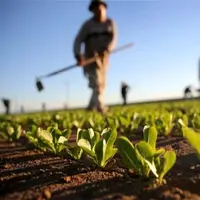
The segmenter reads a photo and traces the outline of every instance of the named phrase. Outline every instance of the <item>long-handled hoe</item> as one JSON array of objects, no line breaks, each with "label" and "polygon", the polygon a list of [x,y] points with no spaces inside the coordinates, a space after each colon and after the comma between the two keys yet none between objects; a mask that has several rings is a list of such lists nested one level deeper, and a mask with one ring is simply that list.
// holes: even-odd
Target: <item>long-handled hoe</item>
[{"label": "long-handled hoe", "polygon": [[[43,90],[44,89],[44,85],[42,83],[41,79],[46,78],[48,78],[58,74],[69,70],[74,68],[78,66],[77,64],[77,63],[70,66],[65,67],[56,71],[50,73],[36,78],[36,87],[39,92]],[[113,53],[123,50],[132,46],[133,46],[133,43],[129,43],[113,50],[111,53]],[[95,56],[89,59],[84,62],[84,65],[87,65],[91,63],[96,61],[99,57],[97,56]]]}]

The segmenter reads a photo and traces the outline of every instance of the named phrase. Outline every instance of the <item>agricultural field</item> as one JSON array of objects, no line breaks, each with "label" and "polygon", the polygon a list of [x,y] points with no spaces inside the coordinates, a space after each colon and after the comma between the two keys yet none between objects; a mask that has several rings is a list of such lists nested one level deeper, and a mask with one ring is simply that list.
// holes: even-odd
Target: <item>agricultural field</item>
[{"label": "agricultural field", "polygon": [[129,105],[125,107],[115,106],[106,115],[78,110],[17,115],[6,116],[0,115],[0,199],[10,200],[33,199],[39,200],[48,199],[57,200],[73,199],[77,200],[88,199],[123,199],[129,200],[144,199],[195,200],[200,199],[200,101],[184,100],[186,101],[144,104],[138,105]]}]

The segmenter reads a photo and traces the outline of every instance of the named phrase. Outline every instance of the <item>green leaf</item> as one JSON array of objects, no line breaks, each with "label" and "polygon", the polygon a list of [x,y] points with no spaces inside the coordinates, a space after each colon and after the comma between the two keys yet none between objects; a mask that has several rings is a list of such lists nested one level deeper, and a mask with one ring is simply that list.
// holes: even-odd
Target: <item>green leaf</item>
[{"label": "green leaf", "polygon": [[15,131],[13,127],[12,126],[8,126],[7,128],[7,132],[9,136],[13,136],[12,135],[14,132]]},{"label": "green leaf", "polygon": [[80,139],[77,144],[80,148],[81,148],[88,154],[92,157],[96,156],[95,155],[95,154],[92,150],[92,148],[88,140],[84,139]]},{"label": "green leaf", "polygon": [[158,174],[160,174],[162,170],[162,164],[161,166],[162,162],[161,164],[161,158],[157,156],[158,157],[154,157],[154,161],[157,171]]},{"label": "green leaf", "polygon": [[104,138],[103,140],[101,140],[96,144],[95,149],[96,156],[98,165],[101,167],[104,167],[105,163],[105,156],[106,146],[106,142]]},{"label": "green leaf", "polygon": [[142,141],[138,142],[135,146],[135,147],[139,152],[142,156],[143,157],[148,160],[152,160],[153,157],[155,152],[150,144],[144,141]]},{"label": "green leaf", "polygon": [[148,165],[153,174],[157,177],[159,177],[158,173],[157,175],[157,170],[155,165],[153,161],[152,163],[148,161],[148,160],[144,158],[145,163]]},{"label": "green leaf", "polygon": [[197,155],[199,158],[200,154],[200,134],[195,132],[193,129],[186,127],[182,127],[182,128],[184,139],[185,137],[195,151],[197,152]]},{"label": "green leaf", "polygon": [[71,135],[71,130],[70,129],[66,129],[62,132],[62,136],[64,136],[68,141]]},{"label": "green leaf", "polygon": [[58,143],[58,140],[61,135],[62,137],[62,132],[58,129],[57,128],[53,128],[51,132],[50,132],[53,138],[53,143],[56,144]]},{"label": "green leaf", "polygon": [[96,145],[100,138],[100,134],[98,132],[94,131],[91,129],[92,130],[88,130],[94,133],[92,134],[93,138],[92,136],[91,141],[92,151],[96,151],[94,150]]},{"label": "green leaf", "polygon": [[64,151],[62,150],[66,147],[62,144],[59,144],[56,148],[56,154],[62,152],[60,151]]},{"label": "green leaf", "polygon": [[157,150],[156,151],[154,155],[154,159],[155,158],[159,157],[165,153],[165,149],[163,148],[161,148]]},{"label": "green leaf", "polygon": [[95,135],[94,130],[91,128],[88,129],[89,137],[91,140]]},{"label": "green leaf", "polygon": [[119,152],[120,155],[125,165],[130,169],[134,169],[136,171],[141,168],[141,163],[136,154],[136,153],[135,149],[133,145],[130,141],[129,139],[124,136],[121,136],[116,139],[116,147],[118,148]]},{"label": "green leaf", "polygon": [[174,151],[166,151],[163,156],[162,166],[162,170],[160,174],[159,180],[162,181],[163,179],[163,178],[168,171],[172,168],[176,161],[176,155]]},{"label": "green leaf", "polygon": [[68,149],[67,150],[67,151],[71,157],[72,156],[74,159],[79,160],[81,158],[83,151],[79,146],[74,146],[76,147],[72,147]]},{"label": "green leaf", "polygon": [[60,136],[58,140],[58,143],[63,144],[66,142],[68,142],[68,139],[66,137],[62,136]]},{"label": "green leaf", "polygon": [[16,132],[16,139],[15,137],[16,140],[19,139],[22,133],[22,130],[21,125],[17,125]]},{"label": "green leaf", "polygon": [[193,127],[198,130],[200,130],[200,115],[196,114],[195,115],[192,121]]},{"label": "green leaf", "polygon": [[155,122],[156,127],[159,132],[159,133],[163,133],[165,131],[165,127],[164,123],[162,119],[156,119]]},{"label": "green leaf", "polygon": [[183,122],[187,127],[188,125],[188,117],[185,113],[182,117]]},{"label": "green leaf", "polygon": [[50,142],[50,141],[43,137],[38,137],[38,143],[40,144],[37,144],[41,147],[43,147],[43,146],[47,148],[45,149],[49,149],[48,150],[53,152],[56,153],[56,150],[53,143]]},{"label": "green leaf", "polygon": [[107,132],[104,132],[102,137],[106,140],[106,144],[105,157],[105,161],[106,161],[115,155],[112,154],[117,151],[116,149],[114,150],[113,148],[115,141],[117,137],[117,131],[113,130],[113,132],[111,129],[107,129]]},{"label": "green leaf", "polygon": [[53,137],[52,136],[48,131],[38,128],[38,129],[37,133],[38,137],[42,138],[50,143],[53,143]]},{"label": "green leaf", "polygon": [[156,148],[157,134],[157,131],[155,127],[151,126],[145,126],[143,131],[144,141],[151,145],[151,146],[155,152]]},{"label": "green leaf", "polygon": [[129,126],[130,122],[123,116],[119,116],[119,120],[122,126],[126,127]]},{"label": "green leaf", "polygon": [[118,121],[118,119],[117,118],[112,116],[113,117],[106,117],[106,120],[108,124],[108,126],[112,128],[113,129],[117,129],[119,124]]},{"label": "green leaf", "polygon": [[88,143],[91,143],[91,140],[90,135],[88,130],[82,129],[78,129],[77,134],[77,141],[81,140],[79,139],[84,139],[90,142]]},{"label": "green leaf", "polygon": [[31,133],[34,135],[36,135],[37,131],[37,126],[33,124],[31,127]]}]

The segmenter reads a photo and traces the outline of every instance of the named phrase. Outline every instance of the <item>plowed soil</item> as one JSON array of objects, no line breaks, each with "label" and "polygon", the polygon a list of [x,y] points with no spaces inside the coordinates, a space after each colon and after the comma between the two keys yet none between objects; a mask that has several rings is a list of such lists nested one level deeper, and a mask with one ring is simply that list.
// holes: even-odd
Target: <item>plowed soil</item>
[{"label": "plowed soil", "polygon": [[114,160],[108,169],[102,170],[92,168],[82,163],[69,158],[63,158],[44,153],[35,149],[30,145],[26,146],[26,141],[20,141],[16,143],[0,142],[0,199],[11,200],[22,200],[34,199],[39,200],[46,199],[59,200],[106,199],[142,200],[153,199],[195,200],[200,199],[200,163],[195,153],[186,141],[177,137],[172,137],[168,138],[159,138],[158,143],[158,147],[171,148],[177,151],[177,161],[175,165],[165,177],[168,183],[163,186],[153,189],[147,187],[147,181],[133,175],[127,171],[120,160],[120,158],[117,154]]}]

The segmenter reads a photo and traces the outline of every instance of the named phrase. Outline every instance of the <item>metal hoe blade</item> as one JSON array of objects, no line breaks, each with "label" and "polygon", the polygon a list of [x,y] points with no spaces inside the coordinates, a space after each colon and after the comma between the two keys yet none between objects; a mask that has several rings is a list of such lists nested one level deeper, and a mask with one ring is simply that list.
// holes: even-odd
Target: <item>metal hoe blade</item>
[{"label": "metal hoe blade", "polygon": [[38,78],[36,81],[36,86],[38,91],[42,91],[44,88],[43,84],[42,83]]}]

